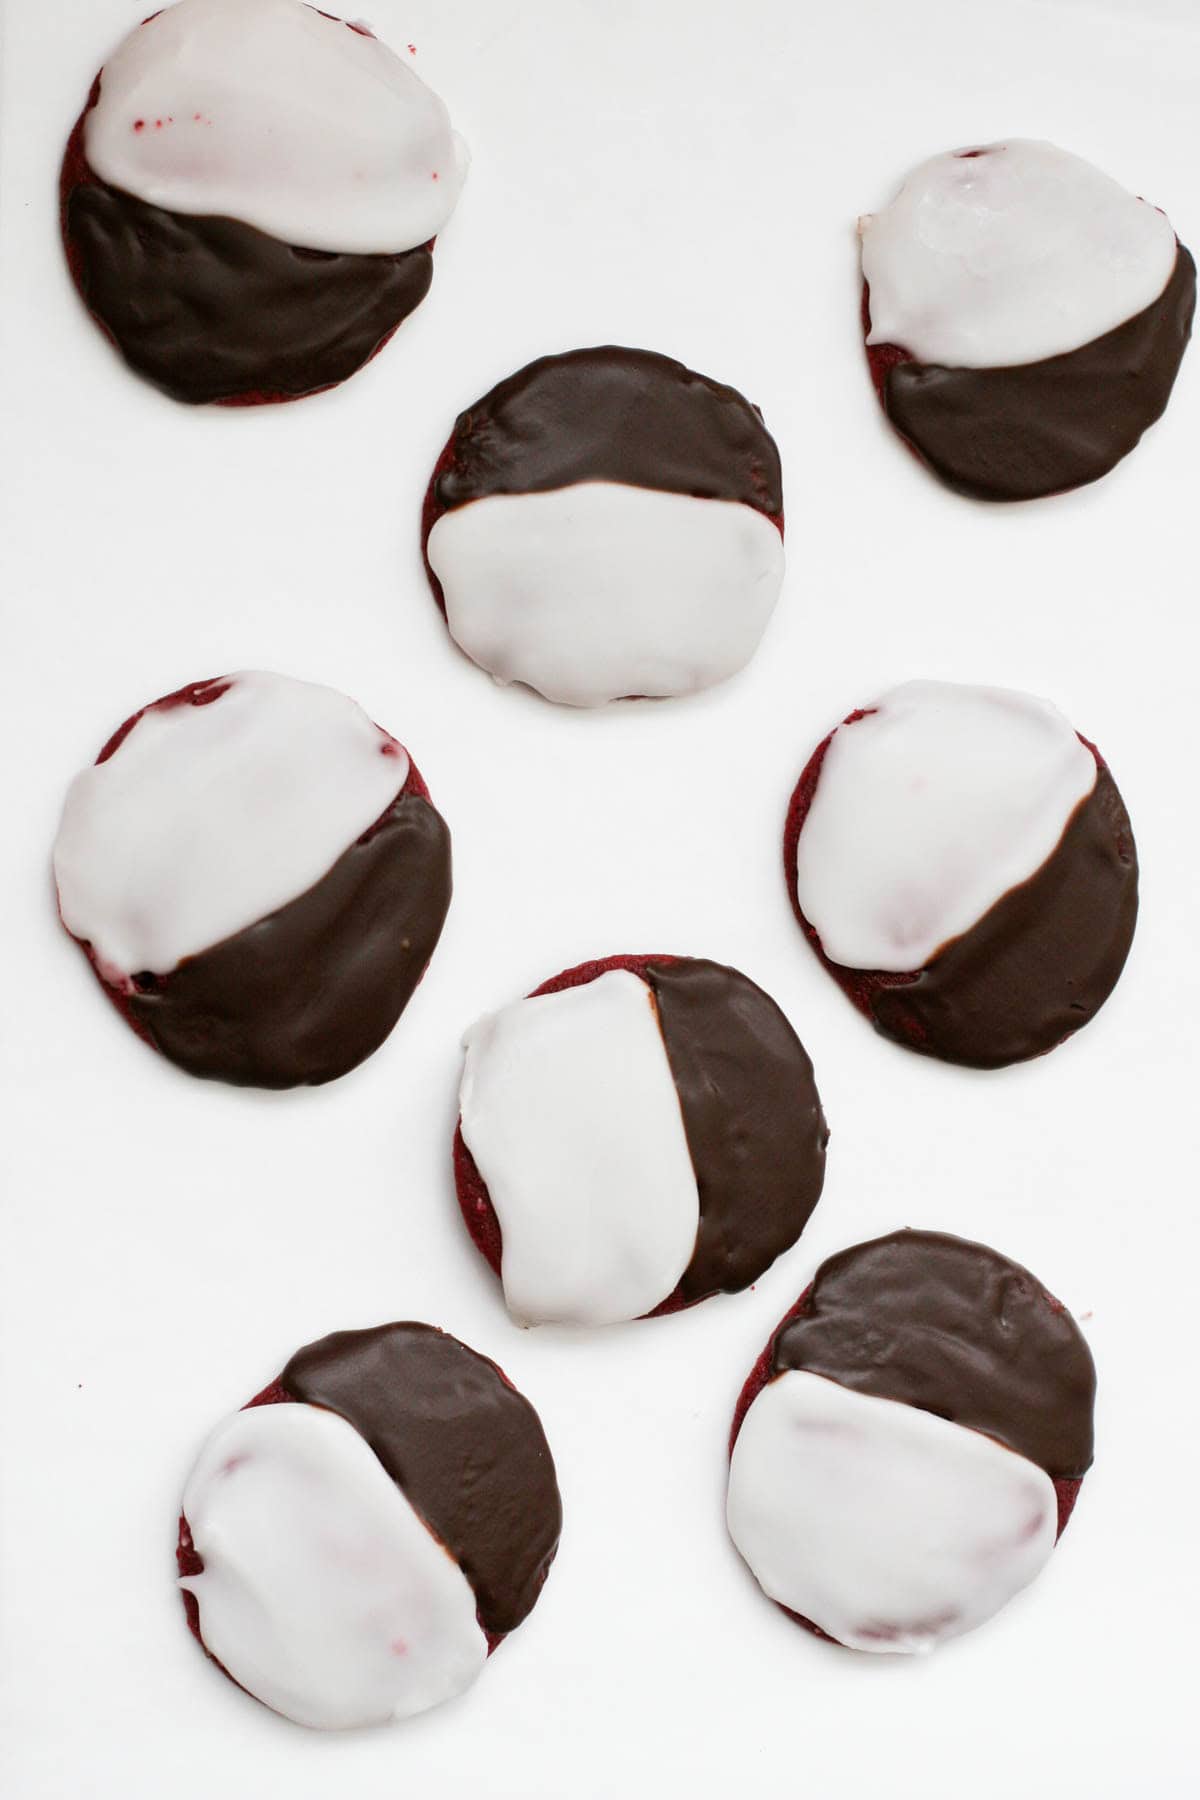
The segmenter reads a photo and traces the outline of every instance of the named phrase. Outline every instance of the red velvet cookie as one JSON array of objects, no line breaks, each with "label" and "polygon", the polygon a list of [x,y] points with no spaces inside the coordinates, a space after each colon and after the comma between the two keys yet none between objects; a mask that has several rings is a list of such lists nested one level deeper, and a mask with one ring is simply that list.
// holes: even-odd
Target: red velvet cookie
[{"label": "red velvet cookie", "polygon": [[62,923],[83,949],[110,999],[138,1034],[187,1072],[243,1085],[277,1088],[329,1081],[353,1068],[384,1041],[417,987],[440,935],[451,893],[450,836],[406,750],[348,699],[329,689],[272,675],[244,674],[191,685],[138,712],[118,730],[69,790],[54,851]]},{"label": "red velvet cookie", "polygon": [[798,1238],[820,1195],[828,1134],[807,1055],[784,1015],[767,995],[738,971],[707,961],[669,956],[618,956],[580,965],[547,981],[530,996],[480,1021],[469,1033],[453,1162],[459,1205],[474,1242],[503,1281],[509,1310],[522,1322],[602,1323],[675,1311],[714,1294],[744,1290]]},{"label": "red velvet cookie", "polygon": [[777,1328],[742,1389],[731,1430],[729,1520],[733,1539],[768,1596],[815,1635],[867,1651],[924,1651],[982,1622],[1032,1580],[1066,1527],[1091,1460],[1095,1376],[1090,1353],[1074,1321],[1025,1269],[983,1246],[936,1232],[901,1231],[830,1257]]},{"label": "red velvet cookie", "polygon": [[338,384],[375,355],[430,288],[433,238],[453,210],[467,162],[440,100],[364,26],[351,25],[295,0],[179,0],[136,28],[102,68],[68,142],[60,180],[61,224],[70,272],[88,310],[129,366],[176,400],[237,405],[292,400]]},{"label": "red velvet cookie", "polygon": [[1161,213],[1083,161],[1048,144],[1015,139],[933,157],[912,172],[889,207],[860,221],[863,270],[862,318],[871,375],[886,416],[907,444],[946,485],[980,500],[1023,500],[1058,493],[1101,478],[1132,450],[1166,406],[1191,331],[1196,291],[1195,264]]},{"label": "red velvet cookie", "polygon": [[1113,989],[1128,954],[1137,915],[1137,859],[1129,817],[1102,755],[1048,704],[1010,691],[915,682],[852,714],[815,749],[792,795],[784,835],[784,864],[790,902],[810,944],[848,997],[884,1035],[911,1049],[973,1067],[996,1067],[1048,1052],[1090,1020]]},{"label": "red velvet cookie", "polygon": [[177,1562],[188,1624],[206,1651],[239,1686],[297,1723],[332,1729],[385,1722],[424,1711],[468,1687],[493,1651],[535,1605],[557,1548],[562,1512],[552,1459],[538,1416],[495,1363],[427,1324],[404,1323],[332,1335],[295,1353],[279,1378],[215,1430],[189,1476],[179,1527]]}]

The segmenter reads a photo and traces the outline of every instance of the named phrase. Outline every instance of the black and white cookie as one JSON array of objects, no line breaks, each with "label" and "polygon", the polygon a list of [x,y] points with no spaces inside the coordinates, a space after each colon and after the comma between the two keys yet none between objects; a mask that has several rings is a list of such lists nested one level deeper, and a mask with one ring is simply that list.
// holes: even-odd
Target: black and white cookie
[{"label": "black and white cookie", "polygon": [[62,228],[71,273],[89,310],[130,366],[177,400],[245,404],[293,399],[337,384],[369,360],[424,297],[432,277],[432,243],[455,207],[466,170],[466,153],[439,98],[363,25],[350,25],[298,0],[179,0],[137,26],[103,67],[68,145],[61,177]]},{"label": "black and white cookie", "polygon": [[1164,411],[1189,336],[1195,304],[1195,265],[1163,214],[1081,159],[1047,143],[1017,139],[936,156],[914,170],[889,206],[860,220],[864,324],[872,375],[888,419],[916,452],[950,487],[984,500],[1019,500],[1070,490],[1108,473]]},{"label": "black and white cookie", "polygon": [[797,1240],[821,1193],[828,1135],[808,1056],[784,1015],[768,995],[738,971],[706,960],[665,956],[619,956],[574,967],[472,1027],[467,1035],[454,1163],[459,1203],[474,1241],[502,1279],[506,1303],[517,1322],[599,1325],[673,1311],[714,1294],[744,1290]]},{"label": "black and white cookie", "polygon": [[195,684],[148,706],[123,725],[68,791],[53,857],[60,915],[124,1017],[158,1050],[190,1073],[239,1084],[278,1088],[329,1081],[354,1067],[383,1043],[420,980],[441,932],[451,893],[450,836],[407,752],[350,700],[328,688],[265,673],[246,673]]},{"label": "black and white cookie", "polygon": [[720,682],[741,669],[753,655],[778,597],[783,574],[783,506],[778,452],[757,408],[732,389],[651,351],[604,347],[541,358],[499,384],[461,415],[433,473],[423,512],[423,545],[430,581],[452,636],[466,654],[502,683],[523,682],[554,702],[591,707],[617,698],[684,695]]},{"label": "black and white cookie", "polygon": [[793,794],[785,831],[784,862],[792,905],[807,936],[835,980],[883,1034],[910,1048],[971,1067],[996,1067],[1045,1053],[1089,1021],[1111,993],[1128,955],[1137,916],[1138,865],[1130,822],[1116,785],[1099,752],[1048,702],[1010,690],[917,681],[897,688],[846,719],[814,752]]},{"label": "black and white cookie", "polygon": [[452,1698],[473,1683],[492,1650],[529,1615],[557,1550],[562,1514],[553,1461],[537,1413],[495,1364],[446,1333],[416,1322],[368,1330],[337,1333],[296,1352],[278,1380],[213,1431],[190,1474],[183,1498],[177,1562],[189,1623],[207,1652],[251,1695],[297,1723],[330,1730],[372,1725],[412,1716]]},{"label": "black and white cookie", "polygon": [[764,1591],[801,1623],[842,1645],[867,1652],[924,1652],[985,1622],[1038,1575],[1068,1520],[1091,1459],[1095,1374],[1089,1350],[1072,1318],[1025,1269],[982,1245],[932,1232],[901,1231],[829,1258],[774,1334],[740,1395],[731,1438],[727,1518],[732,1539]]}]

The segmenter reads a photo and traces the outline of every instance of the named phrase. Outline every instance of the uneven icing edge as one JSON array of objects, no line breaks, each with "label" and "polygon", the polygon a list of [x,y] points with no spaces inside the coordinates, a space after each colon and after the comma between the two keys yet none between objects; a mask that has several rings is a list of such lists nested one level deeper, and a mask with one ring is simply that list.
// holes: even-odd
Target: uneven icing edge
[{"label": "uneven icing edge", "polygon": [[783,583],[784,555],[780,531],[766,515],[739,501],[705,499],[609,481],[589,481],[541,493],[488,495],[441,514],[427,535],[426,558],[440,590],[450,633],[464,653],[501,683],[522,682],[552,701],[584,708],[634,696],[671,697],[697,692],[730,678],[751,661],[773,612]]},{"label": "uneven icing edge", "polygon": [[197,1609],[197,1633],[210,1655],[248,1692],[295,1722],[323,1729],[345,1729],[410,1716],[453,1697],[474,1680],[489,1653],[468,1581],[352,1426],[332,1412],[298,1403],[247,1408],[218,1425],[201,1451],[184,1490],[183,1512],[199,1572],[181,1575],[179,1586]]},{"label": "uneven icing edge", "polygon": [[889,206],[859,221],[863,272],[872,297],[869,345],[896,344],[921,363],[957,368],[992,368],[1028,364],[1078,349],[1126,322],[1152,304],[1168,285],[1175,263],[1175,237],[1166,216],[1081,159],[1050,144],[1014,139],[933,157],[912,171]]},{"label": "uneven icing edge", "polygon": [[1033,876],[1055,851],[1075,811],[1097,784],[1096,759],[1064,717],[1047,702],[1009,690],[914,680],[888,693],[850,718],[832,733],[795,847],[794,898],[829,960],[845,968],[909,974],[926,966],[947,943],[966,934],[1003,896]]},{"label": "uneven icing edge", "polygon": [[[68,791],[53,853],[60,912],[68,932],[89,946],[98,971],[109,984],[124,992],[136,973],[167,974],[181,962],[245,929],[310,889],[399,795],[409,775],[408,755],[352,701],[331,689],[255,671],[195,685],[142,710],[109,742],[97,763],[77,774]],[[258,789],[247,786],[246,766],[257,766]]]},{"label": "uneven icing edge", "polygon": [[[477,1022],[467,1033],[460,1101],[460,1133],[489,1195],[503,1245],[500,1271],[509,1310],[519,1323],[607,1324],[649,1314],[674,1291],[694,1252],[699,1223],[699,1197],[679,1101],[649,985],[627,970],[613,970],[591,982],[518,1001]],[[562,1194],[570,1195],[571,1213],[563,1213]]]},{"label": "uneven icing edge", "polygon": [[470,158],[441,101],[404,61],[370,33],[295,0],[178,0],[129,32],[102,69],[99,98],[84,123],[87,162],[102,180],[170,213],[232,217],[288,244],[318,251],[372,254],[405,252],[430,241],[444,227],[460,194]]},{"label": "uneven icing edge", "polygon": [[1058,1509],[1055,1487],[1043,1469],[981,1434],[896,1401],[854,1392],[823,1376],[792,1370],[772,1378],[749,1405],[732,1449],[727,1505],[730,1536],[767,1596],[844,1646],[870,1652],[922,1653],[983,1623],[1034,1579],[1056,1542]]}]

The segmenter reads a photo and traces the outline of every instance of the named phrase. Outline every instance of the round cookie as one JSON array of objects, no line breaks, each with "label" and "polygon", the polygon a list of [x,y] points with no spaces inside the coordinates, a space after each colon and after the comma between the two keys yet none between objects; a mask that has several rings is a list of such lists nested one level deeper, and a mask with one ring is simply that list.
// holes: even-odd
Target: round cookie
[{"label": "round cookie", "polygon": [[791,904],[810,943],[845,993],[882,1034],[911,1049],[967,1066],[994,1068],[1048,1052],[1089,1021],[1115,986],[1130,947],[1137,915],[1138,864],[1129,817],[1105,761],[1049,703],[1010,690],[911,681],[850,716],[816,748],[793,793],[784,833],[784,864]]},{"label": "round cookie", "polygon": [[243,1085],[280,1088],[335,1079],[373,1053],[392,1029],[423,974],[441,932],[451,893],[450,836],[406,750],[350,700],[333,690],[271,674],[245,673],[189,685],[126,720],[68,792],[53,855],[59,911],[112,1001],[137,1033],[187,1072]]},{"label": "round cookie", "polygon": [[842,1252],[827,1260],[773,1335],[743,1388],[732,1423],[727,1517],[732,1540],[768,1596],[818,1636],[867,1652],[926,1652],[987,1620],[1038,1574],[1068,1521],[1093,1453],[1094,1368],[1088,1347],[1070,1315],[1025,1269],[982,1245],[938,1233],[904,1230]]},{"label": "round cookie", "polygon": [[130,367],[178,401],[243,405],[296,399],[338,384],[369,360],[424,297],[432,280],[432,244],[456,205],[466,171],[467,156],[439,98],[364,26],[348,24],[297,0],[179,0],[138,25],[103,66],[68,143],[60,179],[61,226],[70,272],[88,310]]},{"label": "round cookie", "polygon": [[871,374],[886,415],[911,448],[946,484],[964,494],[987,500],[1023,500],[1069,490],[1102,477],[1133,448],[1167,403],[1190,334],[1195,304],[1195,265],[1162,213],[1077,157],[1047,143],[1014,139],[936,156],[912,171],[889,206],[860,220],[863,279],[863,322]]},{"label": "round cookie", "polygon": [[544,357],[509,377],[461,414],[433,472],[423,508],[422,543],[429,580],[452,637],[468,656],[502,683],[521,682],[557,703],[593,707],[618,698],[682,696],[731,677],[750,661],[774,607],[783,577],[783,503],[778,452],[757,408],[732,389],[649,351],[608,346]]},{"label": "round cookie", "polygon": [[210,1657],[247,1692],[295,1722],[328,1730],[376,1724],[424,1712],[469,1687],[493,1649],[531,1612],[554,1558],[561,1527],[561,1506],[553,1461],[537,1413],[493,1362],[430,1325],[409,1322],[333,1334],[296,1352],[277,1381],[215,1429],[186,1483],[176,1559],[189,1625]]},{"label": "round cookie", "polygon": [[669,956],[617,956],[571,968],[469,1030],[453,1159],[459,1204],[472,1238],[503,1282],[506,1304],[517,1322],[599,1325],[672,1312],[718,1293],[744,1290],[796,1241],[821,1195],[828,1135],[808,1056],[784,1015],[768,995],[738,971],[709,961]]}]

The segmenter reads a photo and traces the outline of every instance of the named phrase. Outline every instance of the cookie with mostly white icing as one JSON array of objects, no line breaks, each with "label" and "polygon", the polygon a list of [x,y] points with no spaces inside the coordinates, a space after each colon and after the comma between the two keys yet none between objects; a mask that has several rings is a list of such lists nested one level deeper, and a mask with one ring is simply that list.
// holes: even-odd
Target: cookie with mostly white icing
[{"label": "cookie with mostly white icing", "polygon": [[440,99],[365,26],[348,24],[298,0],[179,0],[138,25],[104,64],[69,140],[60,178],[61,225],[70,272],[88,310],[130,367],[178,401],[247,404],[295,399],[338,384],[372,358],[425,295],[432,279],[432,242],[454,210],[468,160]]},{"label": "cookie with mostly white icing", "polygon": [[889,422],[947,485],[975,498],[1004,501],[1048,496],[1097,480],[1129,453],[1166,406],[1192,328],[1196,267],[1163,213],[1084,161],[1043,141],[1012,140],[935,156],[912,171],[889,206],[860,220],[864,329],[872,377]]},{"label": "cookie with mostly white icing", "polygon": [[844,992],[882,1034],[911,1049],[971,1067],[993,1068],[1044,1054],[1092,1019],[1116,984],[1130,949],[1137,916],[1138,864],[1128,813],[1101,754],[1048,702],[1009,690],[916,681],[893,690],[847,718],[813,753],[793,793],[785,828],[784,863],[790,901],[808,940]]},{"label": "cookie with mostly white icing", "polygon": [[245,673],[194,684],[148,706],[125,723],[69,788],[53,853],[61,922],[81,945],[106,992],[134,1030],[170,1060],[193,1075],[273,1089],[326,1082],[351,1070],[385,1040],[419,983],[440,935],[451,893],[450,835],[407,751],[348,698],[325,687],[270,674]]},{"label": "cookie with mostly white icing", "polygon": [[494,1363],[434,1326],[409,1322],[333,1334],[296,1352],[276,1381],[212,1432],[187,1480],[180,1519],[177,1564],[189,1625],[209,1656],[252,1696],[297,1723],[328,1730],[374,1725],[415,1715],[454,1697],[473,1683],[488,1657],[534,1607],[557,1548],[562,1514],[554,1464],[537,1412]]},{"label": "cookie with mostly white icing", "polygon": [[472,1238],[501,1279],[508,1308],[517,1322],[597,1325],[672,1312],[716,1294],[744,1290],[797,1240],[821,1194],[828,1134],[808,1055],[776,1002],[739,971],[703,959],[621,955],[577,966],[475,1024],[467,1034],[454,1162],[459,1205]]},{"label": "cookie with mostly white icing", "polygon": [[429,580],[452,637],[464,652],[501,683],[520,682],[559,703],[591,707],[619,698],[680,696],[706,688],[737,673],[754,654],[776,602],[783,576],[783,502],[778,451],[757,408],[732,389],[655,352],[607,346],[541,358],[503,381],[461,414],[434,470],[423,507],[422,543]]},{"label": "cookie with mostly white icing", "polygon": [[727,1519],[733,1541],[765,1593],[807,1628],[843,1646],[869,1652],[922,1653],[982,1624],[1036,1578],[1065,1527],[1093,1455],[1094,1365],[1075,1321],[1028,1271],[985,1246],[935,1232],[906,1230],[843,1251],[827,1260],[773,1335],[742,1390],[731,1431]]}]

